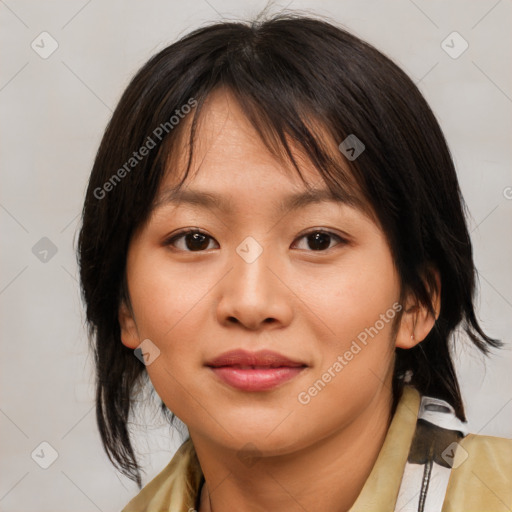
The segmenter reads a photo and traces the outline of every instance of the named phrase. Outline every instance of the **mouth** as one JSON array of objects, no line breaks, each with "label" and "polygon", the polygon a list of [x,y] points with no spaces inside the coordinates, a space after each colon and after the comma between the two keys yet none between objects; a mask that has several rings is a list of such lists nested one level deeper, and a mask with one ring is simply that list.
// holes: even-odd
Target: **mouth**
[{"label": "mouth", "polygon": [[309,366],[302,362],[293,360],[276,352],[262,351],[252,353],[242,350],[236,350],[225,353],[206,364],[220,381],[234,388],[245,391],[263,391],[273,389],[297,376]]}]

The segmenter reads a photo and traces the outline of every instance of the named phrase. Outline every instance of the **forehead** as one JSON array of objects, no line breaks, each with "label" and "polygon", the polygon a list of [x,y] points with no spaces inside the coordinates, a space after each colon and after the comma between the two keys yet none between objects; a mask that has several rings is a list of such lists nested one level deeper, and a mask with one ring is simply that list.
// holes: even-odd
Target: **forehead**
[{"label": "forehead", "polygon": [[[239,103],[229,91],[221,89],[210,94],[206,100],[199,115],[191,146],[189,142],[191,123],[182,126],[167,160],[165,174],[154,202],[153,209],[168,204],[186,204],[208,207],[228,213],[234,211],[236,201],[251,201],[257,196],[274,198],[276,213],[296,209],[313,204],[335,202],[349,204],[367,213],[367,204],[354,180],[349,166],[337,148],[334,155],[342,169],[345,185],[336,184],[334,179],[328,187],[321,171],[312,163],[311,158],[301,144],[285,135],[294,159],[300,170],[300,174],[276,137],[274,127],[259,123],[255,126]],[[321,134],[325,143],[327,134]],[[352,182],[348,187],[346,181]]]}]

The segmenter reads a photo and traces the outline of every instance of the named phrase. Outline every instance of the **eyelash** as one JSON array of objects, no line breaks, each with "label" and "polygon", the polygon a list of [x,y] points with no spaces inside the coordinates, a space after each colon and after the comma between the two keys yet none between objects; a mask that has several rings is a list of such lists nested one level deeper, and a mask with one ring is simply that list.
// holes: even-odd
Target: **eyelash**
[{"label": "eyelash", "polygon": [[[164,246],[172,246],[178,240],[185,237],[190,234],[200,234],[205,236],[213,240],[213,237],[202,231],[198,229],[187,229],[176,234],[164,241]],[[336,245],[344,245],[348,244],[348,240],[333,232],[321,229],[313,229],[299,236],[296,240],[301,240],[299,239],[305,238],[313,234],[320,233],[328,235],[333,238],[338,239],[339,243]],[[307,250],[307,252],[312,252],[317,253],[326,252],[330,250],[335,246],[326,248],[325,250]],[[205,252],[206,250],[191,251],[186,249],[177,249],[173,247],[176,250],[184,252],[195,253]]]}]

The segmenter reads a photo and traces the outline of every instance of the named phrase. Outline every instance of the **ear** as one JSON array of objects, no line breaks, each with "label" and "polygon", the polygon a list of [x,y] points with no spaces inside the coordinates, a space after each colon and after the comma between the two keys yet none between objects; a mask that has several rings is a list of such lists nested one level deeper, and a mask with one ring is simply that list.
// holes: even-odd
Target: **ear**
[{"label": "ear", "polygon": [[406,298],[404,309],[401,319],[395,342],[396,348],[409,349],[415,346],[424,340],[434,326],[440,312],[441,304],[440,300],[441,290],[441,284],[439,272],[435,268],[433,271],[437,286],[437,291],[428,288],[432,301],[432,303],[435,313],[434,317],[426,307],[418,302],[416,298],[411,295]]},{"label": "ear", "polygon": [[123,300],[119,308],[118,316],[121,332],[121,342],[127,347],[135,350],[140,344],[140,339],[133,313],[126,303]]}]

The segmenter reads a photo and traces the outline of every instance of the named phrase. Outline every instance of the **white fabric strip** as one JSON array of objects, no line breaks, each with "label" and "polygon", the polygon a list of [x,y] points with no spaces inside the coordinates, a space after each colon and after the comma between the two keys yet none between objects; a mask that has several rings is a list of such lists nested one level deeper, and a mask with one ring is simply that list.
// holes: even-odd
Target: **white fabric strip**
[{"label": "white fabric strip", "polygon": [[[395,509],[395,512],[418,512],[418,507],[425,465],[407,463],[405,469]],[[424,512],[440,512],[442,508],[451,471],[451,468],[446,468],[434,463],[425,502]]]},{"label": "white fabric strip", "polygon": [[[443,400],[431,397],[423,396],[421,400],[418,418],[443,428],[461,432],[465,437],[468,433],[467,424],[458,419],[452,406]],[[425,465],[406,462],[396,505],[395,512],[418,512],[419,502],[423,479]],[[441,512],[452,468],[447,468],[433,463],[430,479],[424,506],[424,512]]]}]

